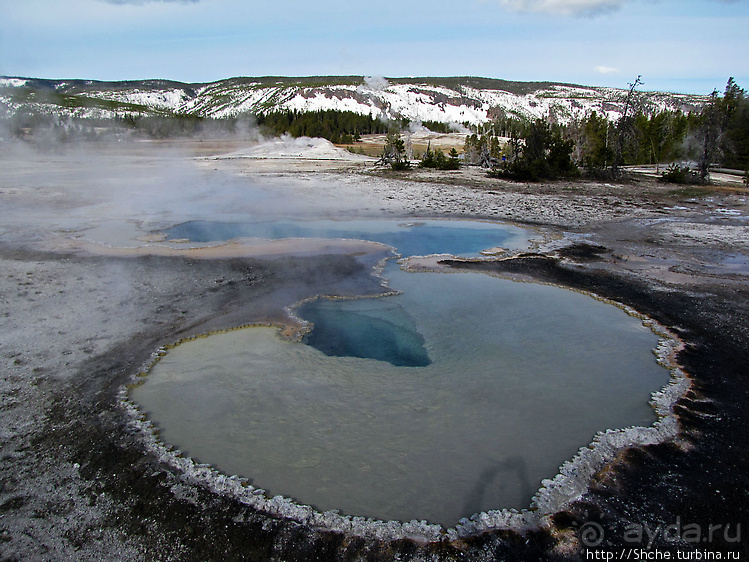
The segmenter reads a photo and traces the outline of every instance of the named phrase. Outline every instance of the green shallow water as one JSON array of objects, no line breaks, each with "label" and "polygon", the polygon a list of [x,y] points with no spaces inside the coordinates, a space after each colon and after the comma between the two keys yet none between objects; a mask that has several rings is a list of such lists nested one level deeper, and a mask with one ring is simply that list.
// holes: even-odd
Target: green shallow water
[{"label": "green shallow water", "polygon": [[558,467],[603,429],[652,424],[656,417],[648,404],[650,394],[668,381],[668,372],[657,364],[652,352],[658,340],[650,330],[618,308],[577,293],[549,286],[512,282],[474,273],[447,274],[403,272],[392,264],[385,271],[391,285],[404,293],[384,298],[336,302],[333,313],[347,315],[365,308],[384,321],[407,327],[389,337],[417,338],[430,359],[426,366],[398,366],[380,359],[330,356],[307,344],[284,341],[273,328],[251,328],[188,342],[169,352],[155,367],[145,383],[130,394],[160,429],[163,440],[227,473],[243,475],[272,495],[284,495],[323,511],[337,508],[345,514],[399,520],[423,519],[448,526],[479,511],[509,507],[526,508],[542,479],[554,477]]}]

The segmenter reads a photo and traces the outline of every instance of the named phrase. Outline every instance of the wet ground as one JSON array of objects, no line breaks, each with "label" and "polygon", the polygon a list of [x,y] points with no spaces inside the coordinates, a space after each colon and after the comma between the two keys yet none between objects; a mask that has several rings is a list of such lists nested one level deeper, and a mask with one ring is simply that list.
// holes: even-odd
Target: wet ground
[{"label": "wet ground", "polygon": [[[404,176],[373,169],[368,163],[220,160],[195,159],[184,146],[166,153],[143,145],[77,150],[74,155],[2,151],[0,259],[0,298],[2,378],[0,385],[0,557],[4,560],[413,560],[578,559],[589,549],[651,548],[748,554],[749,534],[749,374],[748,193],[735,185],[687,190],[639,177],[619,185],[599,182],[529,185],[490,180],[474,168],[440,177],[418,171]],[[262,179],[270,195],[290,185],[304,202],[322,210],[332,200],[331,216],[465,216],[518,221],[536,227],[545,237],[531,255],[510,260],[441,264],[583,289],[634,307],[676,332],[686,345],[677,359],[693,382],[692,390],[676,404],[681,434],[669,443],[623,448],[591,478],[586,492],[536,527],[489,531],[455,540],[418,541],[327,530],[258,509],[198,482],[149,450],[118,401],[118,393],[159,347],[179,338],[253,322],[290,325],[283,307],[317,293],[353,294],[381,292],[380,280],[370,274],[376,250],[359,257],[315,250],[300,256],[286,249],[237,255],[142,252],[116,254],[87,245],[86,233],[116,220],[142,231],[212,214],[227,220],[253,214],[255,205],[241,202],[242,182]],[[220,177],[223,188],[207,193],[201,190],[206,177]],[[135,177],[143,179],[136,191],[127,187]],[[173,187],[156,190],[171,178]]]}]

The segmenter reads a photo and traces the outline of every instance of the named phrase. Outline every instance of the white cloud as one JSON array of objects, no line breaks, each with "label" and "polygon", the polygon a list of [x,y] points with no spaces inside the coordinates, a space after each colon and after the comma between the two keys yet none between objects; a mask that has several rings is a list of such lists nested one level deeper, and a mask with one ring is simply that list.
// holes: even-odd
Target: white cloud
[{"label": "white cloud", "polygon": [[620,8],[626,0],[500,0],[501,4],[508,7],[513,10],[521,12],[545,12],[568,15],[593,15],[613,11]]},{"label": "white cloud", "polygon": [[600,74],[607,75],[617,74],[620,72],[619,69],[611,67],[605,66],[595,66],[594,71]]},{"label": "white cloud", "polygon": [[98,1],[116,5],[143,5],[149,3],[155,3],[159,2],[164,3],[196,3],[202,0],[100,0]]},{"label": "white cloud", "polygon": [[[634,0],[499,0],[500,4],[518,12],[542,12],[566,15],[596,15],[615,11],[619,9],[628,2],[632,2]],[[726,4],[736,4],[742,0],[712,0],[710,1]]]}]

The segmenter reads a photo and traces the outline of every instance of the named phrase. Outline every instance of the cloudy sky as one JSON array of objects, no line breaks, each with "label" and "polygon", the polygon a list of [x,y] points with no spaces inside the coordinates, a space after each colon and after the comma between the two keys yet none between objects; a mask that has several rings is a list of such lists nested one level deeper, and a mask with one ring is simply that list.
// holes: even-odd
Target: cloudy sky
[{"label": "cloudy sky", "polygon": [[0,0],[0,75],[51,78],[79,78],[109,80],[164,78],[188,82],[207,82],[235,76],[289,75],[480,76],[525,81],[559,81],[579,84],[624,87],[641,74],[645,90],[663,90],[690,93],[708,93],[715,88],[722,91],[729,76],[734,76],[740,86],[749,89],[749,0],[421,0]]}]

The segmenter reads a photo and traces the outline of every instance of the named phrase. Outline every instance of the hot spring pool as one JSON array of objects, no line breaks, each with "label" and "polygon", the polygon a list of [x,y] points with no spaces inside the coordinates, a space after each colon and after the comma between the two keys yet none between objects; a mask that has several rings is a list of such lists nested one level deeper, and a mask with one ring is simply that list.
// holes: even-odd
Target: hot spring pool
[{"label": "hot spring pool", "polygon": [[[297,307],[296,314],[317,323],[306,343],[285,341],[274,328],[250,328],[186,342],[168,353],[153,368],[146,383],[131,390],[131,397],[159,428],[161,438],[201,462],[250,479],[253,485],[323,511],[336,509],[350,515],[407,521],[424,519],[448,527],[477,512],[508,507],[526,508],[542,479],[554,477],[559,466],[603,429],[652,424],[656,417],[649,403],[651,393],[665,385],[670,373],[658,365],[652,352],[659,337],[621,309],[578,293],[546,285],[513,282],[475,273],[406,273],[391,260],[383,273],[400,295],[352,300],[317,300]],[[479,241],[472,251],[525,239],[526,234],[510,230]],[[467,225],[472,237],[487,224],[444,223],[446,245],[454,245]],[[415,242],[409,253],[422,253]]]},{"label": "hot spring pool", "polygon": [[466,257],[478,255],[481,250],[497,247],[516,249],[526,248],[533,233],[527,230],[503,224],[486,222],[457,220],[372,219],[344,220],[320,219],[305,221],[277,220],[236,223],[223,223],[208,221],[191,221],[177,225],[165,231],[168,240],[182,239],[197,243],[221,241],[237,238],[254,238],[269,239],[292,238],[354,239],[380,242],[395,248],[403,256],[428,255],[444,253]]}]

